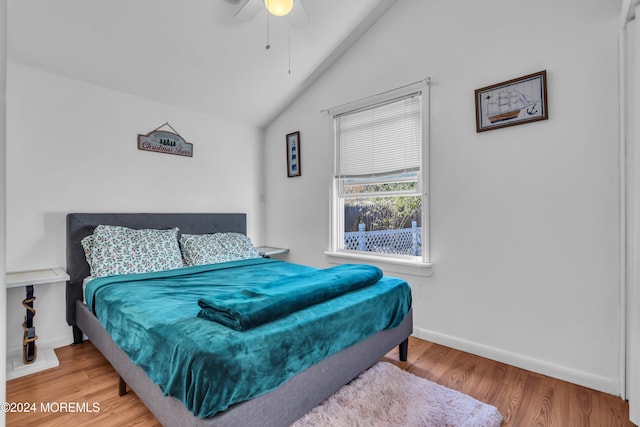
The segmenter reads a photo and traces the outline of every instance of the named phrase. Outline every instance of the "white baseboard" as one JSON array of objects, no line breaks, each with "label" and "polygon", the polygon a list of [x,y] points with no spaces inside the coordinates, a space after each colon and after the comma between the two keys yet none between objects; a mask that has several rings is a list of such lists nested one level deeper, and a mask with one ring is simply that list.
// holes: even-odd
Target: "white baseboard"
[{"label": "white baseboard", "polygon": [[564,366],[558,365],[500,349],[421,328],[414,327],[413,336],[435,343],[504,363],[520,368],[538,373],[617,396],[621,396],[621,385],[617,378],[609,378],[596,375]]},{"label": "white baseboard", "polygon": [[[621,396],[621,385],[617,379],[604,377],[578,370],[507,351],[497,348],[462,339],[421,328],[414,327],[413,335],[419,338],[442,345],[531,371],[617,396]],[[71,344],[74,340],[70,337],[58,337],[58,339],[37,341],[38,349],[57,348]],[[22,347],[7,348],[7,359],[22,355]]]}]

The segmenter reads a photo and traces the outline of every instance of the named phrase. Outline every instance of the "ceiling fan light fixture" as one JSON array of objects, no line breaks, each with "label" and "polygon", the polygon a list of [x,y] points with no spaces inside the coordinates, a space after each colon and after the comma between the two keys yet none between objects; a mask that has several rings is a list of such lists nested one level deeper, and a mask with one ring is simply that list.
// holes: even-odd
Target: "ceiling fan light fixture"
[{"label": "ceiling fan light fixture", "polygon": [[264,0],[265,6],[268,11],[272,14],[276,16],[284,16],[291,12],[293,5],[294,0]]}]

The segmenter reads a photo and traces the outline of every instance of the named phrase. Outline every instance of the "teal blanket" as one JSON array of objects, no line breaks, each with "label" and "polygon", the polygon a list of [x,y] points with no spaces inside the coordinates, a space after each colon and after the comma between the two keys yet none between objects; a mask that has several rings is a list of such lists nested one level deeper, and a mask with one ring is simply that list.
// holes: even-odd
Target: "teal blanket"
[{"label": "teal blanket", "polygon": [[317,270],[307,273],[292,276],[265,284],[265,286],[224,294],[219,294],[213,297],[202,297],[198,302],[201,309],[197,316],[210,320],[215,321],[236,330],[242,331],[280,318],[291,313],[338,296],[376,283],[382,276],[381,270],[375,266],[346,264],[323,270]]},{"label": "teal blanket", "polygon": [[247,290],[266,290],[271,284],[296,276],[313,274],[314,268],[268,259],[254,259],[150,273],[117,276],[94,279],[87,284],[85,293],[87,304],[117,344],[163,391],[179,400],[196,416],[206,418],[226,409],[231,405],[267,393],[308,367],[384,329],[395,327],[401,323],[411,306],[411,292],[407,283],[397,278],[383,277],[373,285],[358,289],[291,313],[278,319],[243,331],[239,331],[199,317],[198,300]]}]

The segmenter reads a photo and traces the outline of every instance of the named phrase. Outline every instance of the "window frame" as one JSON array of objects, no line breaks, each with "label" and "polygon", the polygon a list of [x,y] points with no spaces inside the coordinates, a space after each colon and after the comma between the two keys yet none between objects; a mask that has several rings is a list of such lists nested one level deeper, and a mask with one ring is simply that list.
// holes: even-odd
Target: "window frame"
[{"label": "window frame", "polygon": [[341,180],[332,174],[330,228],[330,247],[326,254],[330,256],[352,258],[369,262],[378,262],[416,266],[420,267],[431,266],[431,253],[429,239],[430,234],[429,207],[429,147],[430,125],[429,121],[430,113],[430,79],[421,81],[327,110],[331,121],[333,152],[333,168],[335,172],[338,146],[337,141],[336,116],[363,109],[381,105],[394,99],[404,97],[419,92],[421,93],[422,127],[422,143],[420,171],[418,173],[418,192],[422,199],[422,210],[421,214],[422,230],[422,256],[414,256],[386,254],[377,252],[359,251],[340,248],[340,242],[344,240],[343,207],[343,198],[340,191]]}]

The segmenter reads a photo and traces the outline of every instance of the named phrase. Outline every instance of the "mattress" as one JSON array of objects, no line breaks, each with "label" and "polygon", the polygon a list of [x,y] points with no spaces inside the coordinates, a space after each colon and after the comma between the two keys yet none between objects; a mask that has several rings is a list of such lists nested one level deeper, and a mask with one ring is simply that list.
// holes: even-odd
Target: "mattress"
[{"label": "mattress", "polygon": [[270,259],[254,259],[204,266],[190,267],[168,271],[101,278],[90,281],[86,286],[87,304],[117,344],[166,394],[178,398],[193,415],[204,418],[212,416],[234,404],[267,393],[311,365],[383,330],[392,328],[401,323],[412,305],[409,285],[400,279],[384,277],[374,284],[336,297],[289,314],[277,320],[242,331],[238,331],[197,316],[200,311],[198,300],[204,295],[210,296],[256,288],[289,277],[308,274],[317,269]]}]

